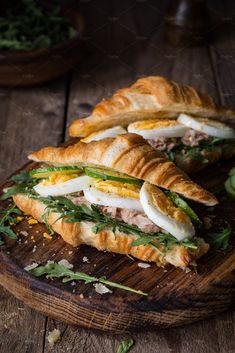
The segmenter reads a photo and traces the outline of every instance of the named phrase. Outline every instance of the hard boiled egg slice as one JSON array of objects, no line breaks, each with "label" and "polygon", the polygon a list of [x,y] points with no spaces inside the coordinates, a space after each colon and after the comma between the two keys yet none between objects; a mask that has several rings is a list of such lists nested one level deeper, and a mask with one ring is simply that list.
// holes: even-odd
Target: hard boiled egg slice
[{"label": "hard boiled egg slice", "polygon": [[93,179],[85,175],[77,177],[73,178],[72,178],[66,181],[65,181],[50,185],[48,185],[48,181],[44,181],[34,186],[34,190],[39,194],[42,196],[58,196],[72,193],[88,189],[93,183]]},{"label": "hard boiled egg slice", "polygon": [[127,184],[119,182],[111,181],[105,181],[99,180],[93,183],[93,187],[88,190],[84,190],[84,195],[86,199],[90,202],[94,204],[105,206],[109,206],[121,208],[125,208],[134,209],[143,212],[143,209],[139,200],[139,193],[140,187],[136,185]]},{"label": "hard boiled egg slice", "polygon": [[145,212],[149,219],[157,225],[168,232],[180,241],[181,241],[187,238],[191,238],[195,234],[195,230],[188,216],[180,209],[176,207],[173,203],[160,189],[153,185],[145,181],[140,191],[140,201]]},{"label": "hard boiled egg slice", "polygon": [[170,138],[177,137],[182,137],[188,129],[187,127],[174,120],[162,119],[157,119],[159,120],[153,119],[155,120],[139,121],[135,122],[129,125],[128,128],[128,132],[135,133],[140,135],[146,139],[153,139],[157,137],[166,137]]},{"label": "hard boiled egg slice", "polygon": [[125,134],[127,132],[123,127],[119,126],[115,126],[115,127],[109,129],[103,130],[98,131],[91,134],[83,139],[80,140],[83,142],[88,143],[92,141],[96,141],[101,140],[108,137],[115,137],[121,134]]},{"label": "hard boiled egg slice", "polygon": [[226,139],[234,139],[235,137],[235,130],[232,128],[221,122],[210,119],[204,118],[194,118],[186,114],[180,114],[177,120],[178,120],[179,123],[183,124],[188,127],[193,129],[207,134],[207,135],[221,138]]}]

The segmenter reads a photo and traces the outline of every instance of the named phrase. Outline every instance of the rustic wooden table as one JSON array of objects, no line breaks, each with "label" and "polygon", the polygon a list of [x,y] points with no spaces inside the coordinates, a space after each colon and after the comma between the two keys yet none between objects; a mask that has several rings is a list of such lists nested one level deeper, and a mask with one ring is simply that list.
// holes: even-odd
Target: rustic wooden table
[{"label": "rustic wooden table", "polygon": [[[162,75],[196,87],[203,91],[207,91],[220,102],[235,107],[235,63],[234,56],[235,46],[234,27],[235,5],[221,0],[209,2],[210,12],[215,21],[213,26],[214,40],[210,45],[195,47],[173,47],[165,43],[163,20],[166,1],[131,1],[121,2],[109,1],[91,2],[82,2],[84,14],[89,18],[89,34],[83,38],[89,45],[89,49],[82,64],[62,78],[40,87],[25,89],[0,89],[0,179],[4,179],[15,169],[24,164],[28,153],[45,145],[58,145],[66,139],[68,125],[74,117],[84,116],[90,112],[94,104],[120,87],[125,86],[143,75]],[[43,316],[21,303],[1,287],[0,292],[0,353],[36,353],[59,352],[111,353],[116,352],[119,341],[129,335],[112,336],[72,327]],[[131,335],[135,340],[135,345],[131,352],[136,353],[149,353],[153,352],[166,353],[194,353],[198,352],[213,353],[235,353],[235,341],[234,337],[235,321],[235,313],[231,311],[210,319],[183,327],[144,333],[136,333]],[[51,348],[46,338],[53,328],[59,328],[62,334],[61,341]]]}]

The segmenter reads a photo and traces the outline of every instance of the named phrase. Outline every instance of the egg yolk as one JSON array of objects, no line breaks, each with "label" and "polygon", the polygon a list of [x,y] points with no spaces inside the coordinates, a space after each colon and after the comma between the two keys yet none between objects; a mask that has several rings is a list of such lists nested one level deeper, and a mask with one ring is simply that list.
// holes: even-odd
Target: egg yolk
[{"label": "egg yolk", "polygon": [[160,209],[162,213],[177,221],[188,224],[192,223],[191,222],[188,216],[181,209],[176,207],[170,199],[160,190],[154,187],[152,189],[152,193],[151,195],[153,204],[154,204]]},{"label": "egg yolk", "polygon": [[136,185],[125,183],[107,180],[108,181],[98,180],[94,183],[94,187],[100,191],[117,195],[122,197],[126,197],[130,198],[139,199],[139,195],[140,187]]},{"label": "egg yolk", "polygon": [[135,129],[140,130],[146,130],[162,128],[172,127],[180,124],[178,122],[174,120],[170,120],[166,119],[165,120],[161,119],[157,120],[155,119],[151,119],[153,120],[142,121],[136,122],[133,124],[132,125]]},{"label": "egg yolk", "polygon": [[91,133],[91,134],[84,138],[79,141],[84,142],[89,142],[91,138],[92,140],[94,136],[95,137],[98,133],[98,136],[100,132],[104,131],[106,130],[100,130],[97,132]]},{"label": "egg yolk", "polygon": [[56,185],[67,181],[75,178],[79,176],[81,174],[75,174],[77,173],[71,174],[62,174],[64,173],[58,174],[58,173],[56,174],[51,174],[48,179],[43,180],[42,184],[43,186]]}]

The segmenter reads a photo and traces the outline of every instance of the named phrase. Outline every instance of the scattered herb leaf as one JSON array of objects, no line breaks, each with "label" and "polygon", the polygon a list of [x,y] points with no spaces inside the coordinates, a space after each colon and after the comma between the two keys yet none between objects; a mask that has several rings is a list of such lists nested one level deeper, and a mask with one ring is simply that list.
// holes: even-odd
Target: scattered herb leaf
[{"label": "scattered herb leaf", "polygon": [[117,352],[118,353],[125,353],[129,352],[130,348],[134,345],[134,340],[131,338],[123,340],[122,340],[119,345]]},{"label": "scattered herb leaf", "polygon": [[96,277],[88,275],[82,272],[75,272],[69,269],[61,264],[55,263],[51,263],[44,266],[39,266],[29,271],[33,276],[39,277],[43,275],[47,275],[47,278],[61,278],[63,283],[66,283],[71,281],[80,280],[85,282],[85,284],[93,283],[94,282],[103,284],[110,287],[116,288],[141,295],[147,296],[148,294],[139,290],[134,289],[120,284],[115,282],[108,281],[105,277]]},{"label": "scattered herb leaf", "polygon": [[[21,213],[21,211],[17,208],[15,204],[12,204],[8,209],[2,210],[0,212],[1,217],[0,220],[0,234],[4,234],[5,235],[11,239],[17,239],[17,236],[10,226],[11,223],[15,223],[16,219],[15,215],[20,215]],[[2,245],[4,244],[4,240],[0,237],[0,245]]]},{"label": "scattered herb leaf", "polygon": [[217,249],[220,249],[225,250],[229,245],[229,240],[232,233],[232,229],[230,225],[227,222],[227,226],[226,228],[222,228],[221,231],[207,234],[206,239],[211,246]]}]

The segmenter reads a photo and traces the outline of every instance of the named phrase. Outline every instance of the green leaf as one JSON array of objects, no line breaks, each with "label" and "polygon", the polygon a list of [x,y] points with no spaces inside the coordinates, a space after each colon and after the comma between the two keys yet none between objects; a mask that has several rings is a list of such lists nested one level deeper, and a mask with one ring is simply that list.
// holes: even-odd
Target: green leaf
[{"label": "green leaf", "polygon": [[173,202],[173,203],[184,211],[196,226],[201,227],[202,223],[198,216],[197,215],[192,208],[188,205],[186,201],[181,198],[177,193],[168,190],[164,192]]},{"label": "green leaf", "polygon": [[25,183],[32,180],[32,177],[31,177],[29,172],[27,171],[23,171],[18,174],[11,177],[10,180],[18,184]]},{"label": "green leaf", "polygon": [[125,353],[129,352],[129,351],[134,344],[134,340],[131,338],[123,340],[122,340],[119,345],[117,352],[118,353]]},{"label": "green leaf", "polygon": [[116,288],[141,295],[147,296],[147,293],[122,285],[118,283],[109,281],[102,277],[99,278],[88,275],[86,273],[80,272],[75,272],[58,263],[51,263],[44,266],[39,266],[29,271],[33,276],[39,277],[43,275],[47,275],[48,278],[62,278],[62,282],[65,283],[72,281],[81,280],[85,282],[85,284],[96,282],[98,282],[107,285],[107,286]]},{"label": "green leaf", "polygon": [[0,246],[4,245],[5,243],[2,238],[1,236],[0,238]]},{"label": "green leaf", "polygon": [[225,228],[222,228],[220,232],[211,233],[207,234],[206,239],[209,244],[213,247],[217,249],[221,249],[225,250],[229,245],[229,240],[231,236],[232,232],[232,229],[230,225],[228,224],[229,225]]},{"label": "green leaf", "polygon": [[105,229],[107,225],[104,223],[99,223],[95,225],[92,227],[92,232],[96,234],[100,232],[104,229]]},{"label": "green leaf", "polygon": [[15,233],[10,227],[11,226],[0,226],[0,233],[1,233],[7,236],[11,239],[17,239],[17,235]]},{"label": "green leaf", "polygon": [[209,162],[207,158],[204,157],[202,153],[202,149],[199,147],[195,147],[191,148],[187,150],[187,154],[194,160],[200,162],[204,164],[207,164]]},{"label": "green leaf", "polygon": [[[0,211],[1,216],[0,221],[0,234],[3,234],[11,239],[17,239],[17,236],[10,226],[10,222],[14,222],[16,213],[17,214],[21,214],[20,210],[17,208],[15,204],[13,204],[8,208]],[[4,242],[1,236],[0,239],[0,245],[2,245],[5,243]]]},{"label": "green leaf", "polygon": [[23,193],[27,193],[27,191],[25,187],[25,185],[21,184],[14,186],[7,189],[7,191],[3,193],[0,197],[0,200],[5,200],[11,197],[16,194]]},{"label": "green leaf", "polygon": [[152,242],[153,241],[152,237],[148,236],[144,236],[142,237],[141,237],[137,239],[132,242],[132,246],[138,246],[148,244]]},{"label": "green leaf", "polygon": [[166,151],[165,153],[167,157],[170,161],[174,162],[175,158],[175,152],[171,150],[172,151]]}]

